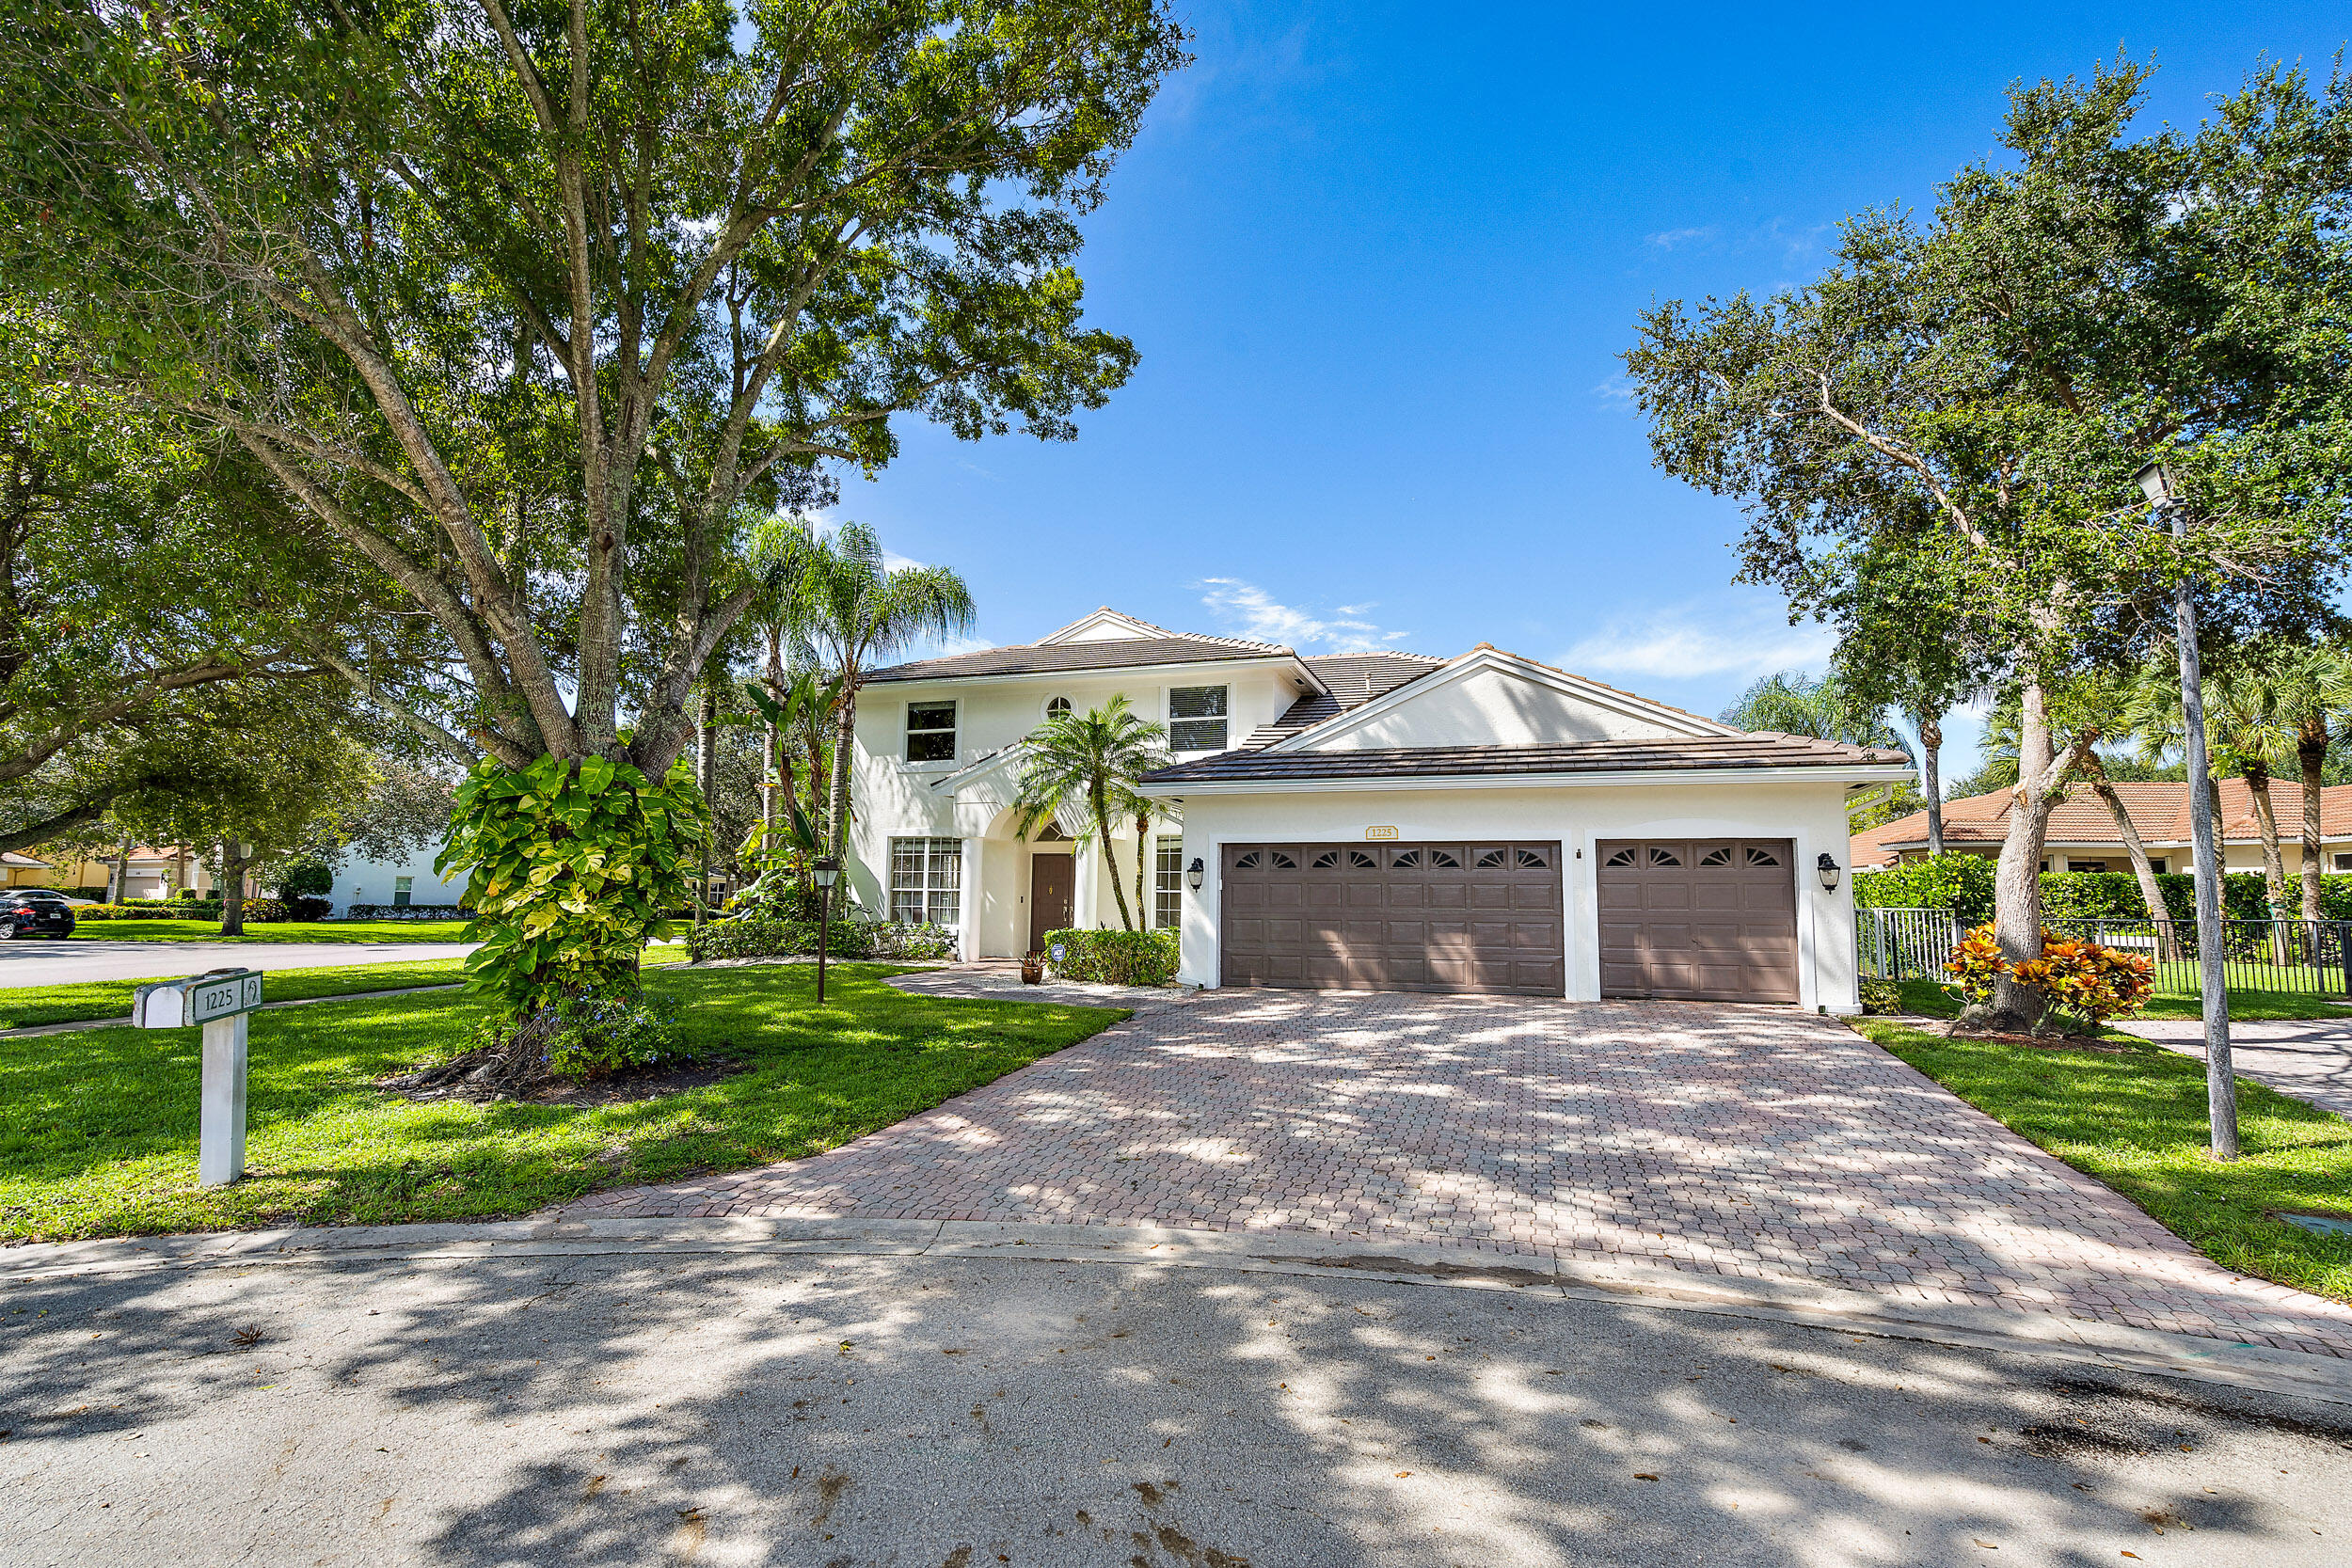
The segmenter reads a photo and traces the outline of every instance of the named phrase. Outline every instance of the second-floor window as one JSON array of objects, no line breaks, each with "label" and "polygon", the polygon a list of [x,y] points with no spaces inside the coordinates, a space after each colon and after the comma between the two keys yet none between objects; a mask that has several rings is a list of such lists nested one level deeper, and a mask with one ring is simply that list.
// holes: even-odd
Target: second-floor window
[{"label": "second-floor window", "polygon": [[1171,688],[1168,694],[1169,745],[1176,752],[1223,751],[1228,745],[1229,721],[1228,687],[1222,686]]},{"label": "second-floor window", "polygon": [[956,754],[956,705],[952,702],[912,703],[907,705],[905,757],[908,762],[953,761]]}]

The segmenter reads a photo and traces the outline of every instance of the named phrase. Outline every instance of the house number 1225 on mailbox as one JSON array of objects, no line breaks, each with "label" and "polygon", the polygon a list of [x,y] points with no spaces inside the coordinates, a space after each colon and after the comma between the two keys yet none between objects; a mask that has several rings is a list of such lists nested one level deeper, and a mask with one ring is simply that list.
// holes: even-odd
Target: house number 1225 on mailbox
[{"label": "house number 1225 on mailbox", "polygon": [[135,994],[133,1022],[143,1028],[203,1027],[200,1096],[199,1180],[206,1186],[235,1182],[244,1173],[246,1115],[247,1014],[262,1006],[263,973],[246,969],[214,971],[189,978],[141,985]]}]

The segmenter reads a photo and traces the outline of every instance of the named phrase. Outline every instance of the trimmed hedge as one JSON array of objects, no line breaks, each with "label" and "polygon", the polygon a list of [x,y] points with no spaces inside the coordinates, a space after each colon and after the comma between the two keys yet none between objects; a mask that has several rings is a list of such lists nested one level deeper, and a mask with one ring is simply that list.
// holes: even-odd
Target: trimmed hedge
[{"label": "trimmed hedge", "polygon": [[[1994,862],[1991,857],[1950,853],[1853,876],[1856,907],[1949,909],[1964,927],[1982,924],[1994,915]],[[2128,870],[2102,872],[2055,872],[2040,874],[2045,918],[2149,918],[2136,876]],[[2224,877],[2224,913],[2227,918],[2255,920],[2271,918],[2261,872],[2236,869]],[[2155,879],[2171,919],[2194,920],[2194,880],[2187,873],[2161,873]],[[2327,874],[2322,877],[2322,915],[2329,920],[2352,920],[2352,874]],[[2292,873],[2288,879],[2288,919],[2300,917],[2300,881]]]},{"label": "trimmed hedge", "polygon": [[1859,980],[1859,999],[1863,1014],[1872,1016],[1899,1015],[1904,1011],[1900,982],[1891,978],[1864,974]]},{"label": "trimmed hedge", "polygon": [[1048,932],[1044,940],[1049,956],[1057,944],[1063,953],[1050,967],[1057,977],[1074,981],[1141,986],[1163,986],[1172,981],[1180,963],[1179,934],[1173,930],[1130,931],[1062,929]]},{"label": "trimmed hedge", "polygon": [[[688,945],[691,961],[780,956],[812,956],[818,951],[820,924],[763,914],[713,921],[689,933]],[[833,922],[824,947],[833,958],[886,961],[954,958],[959,938],[953,929],[940,926],[886,923],[840,918]]]},{"label": "trimmed hedge", "polygon": [[355,920],[442,920],[469,918],[474,911],[459,904],[419,905],[353,904],[346,911],[344,918]]}]

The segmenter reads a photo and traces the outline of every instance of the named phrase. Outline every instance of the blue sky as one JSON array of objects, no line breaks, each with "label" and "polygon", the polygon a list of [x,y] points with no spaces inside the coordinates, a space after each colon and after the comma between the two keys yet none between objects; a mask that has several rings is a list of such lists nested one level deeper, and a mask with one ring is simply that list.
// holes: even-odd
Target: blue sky
[{"label": "blue sky", "polygon": [[[900,459],[874,482],[847,477],[839,515],[871,523],[896,553],[954,566],[973,584],[985,642],[1025,641],[1104,602],[1171,627],[1267,637],[1312,652],[1381,644],[1448,656],[1482,640],[1708,714],[1770,670],[1820,665],[1829,643],[1817,626],[1790,627],[1776,594],[1731,586],[1740,514],[1657,472],[1615,361],[1648,302],[1795,285],[1818,271],[1839,216],[1872,205],[1925,206],[1937,181],[1986,152],[2011,81],[2087,71],[2118,50],[2159,62],[2151,117],[2192,122],[2265,52],[2325,68],[2352,27],[2342,6],[1406,7],[1360,3],[1331,6],[1200,4],[1186,10],[1197,63],[1168,83],[1088,229],[1089,318],[1138,344],[1137,374],[1069,444],[1009,437],[971,444],[909,426]],[[1973,767],[1974,726],[1962,724],[1947,772]]]}]

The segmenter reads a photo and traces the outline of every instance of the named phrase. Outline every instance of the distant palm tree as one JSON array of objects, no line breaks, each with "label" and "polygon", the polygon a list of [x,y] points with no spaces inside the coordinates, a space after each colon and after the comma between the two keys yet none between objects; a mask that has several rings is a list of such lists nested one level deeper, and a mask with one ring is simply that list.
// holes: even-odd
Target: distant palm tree
[{"label": "distant palm tree", "polygon": [[838,684],[826,841],[835,856],[846,854],[856,704],[866,673],[921,641],[969,633],[976,617],[975,604],[962,578],[949,568],[924,565],[888,567],[879,539],[863,524],[846,523],[830,535],[808,538],[783,609],[787,637],[801,661],[818,666]]},{"label": "distant palm tree", "polygon": [[[2215,667],[2203,682],[2207,741],[2215,780],[2233,772],[2247,784],[2262,846],[2266,899],[2272,919],[2290,919],[2279,831],[2269,785],[2278,764],[2294,756],[2299,724],[2281,693],[2272,656],[2261,650],[2244,650]],[[2129,708],[2128,720],[2139,737],[2142,759],[2153,763],[2184,751],[2185,739],[2180,681],[2175,668],[2161,659],[2152,664]]]},{"label": "distant palm tree", "polygon": [[1909,743],[1888,721],[1885,710],[1856,700],[1836,676],[1816,679],[1804,671],[1783,671],[1756,681],[1719,716],[1721,721],[1750,732],[1771,732],[1843,742],[1860,747],[1911,751]]},{"label": "distant palm tree", "polygon": [[1084,714],[1057,712],[1026,738],[1027,757],[1013,800],[1017,832],[1022,838],[1064,816],[1076,816],[1098,843],[1125,930],[1138,929],[1118,874],[1113,835],[1119,823],[1132,819],[1137,825],[1137,903],[1143,902],[1141,865],[1146,832],[1154,804],[1135,788],[1143,774],[1171,762],[1165,728],[1135,713],[1123,694]]},{"label": "distant palm tree", "polygon": [[2328,642],[2280,645],[2265,661],[2267,677],[2276,693],[2281,721],[2293,728],[2293,750],[2301,789],[2301,914],[2306,921],[2322,919],[2322,790],[2328,750],[2352,704],[2352,662],[2342,648]]}]

